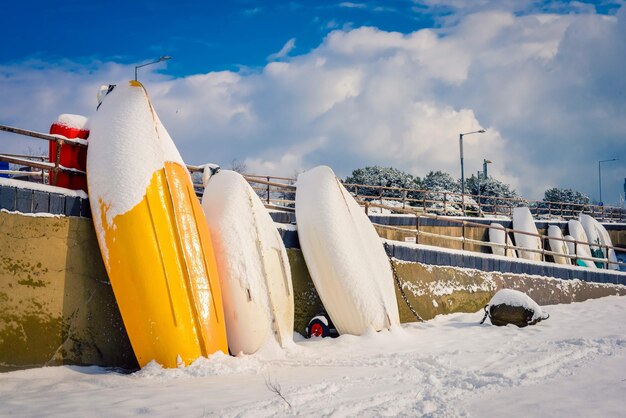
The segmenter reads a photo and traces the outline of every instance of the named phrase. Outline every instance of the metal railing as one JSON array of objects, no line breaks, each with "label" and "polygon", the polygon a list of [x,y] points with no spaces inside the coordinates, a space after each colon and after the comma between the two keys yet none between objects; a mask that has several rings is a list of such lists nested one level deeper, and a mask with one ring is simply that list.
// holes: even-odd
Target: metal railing
[{"label": "metal railing", "polygon": [[[619,266],[626,266],[624,262],[608,260],[609,248],[617,253],[626,253],[626,249],[600,244],[592,244],[580,241],[537,234],[505,227],[501,225],[495,226],[470,221],[454,217],[421,213],[413,210],[396,208],[371,202],[363,202],[366,211],[372,206],[410,215],[414,215],[416,219],[415,230],[376,223],[374,225],[380,228],[400,232],[414,237],[419,244],[419,237],[426,237],[440,239],[449,241],[460,242],[463,250],[466,250],[466,243],[481,247],[496,248],[504,249],[504,254],[511,250],[540,254],[542,262],[548,261],[545,256],[569,258],[575,264],[576,260],[581,260],[593,262],[599,264],[608,269],[610,265]],[[429,232],[420,229],[420,219],[432,219],[456,224],[461,227],[461,236],[454,236]],[[467,226],[486,230],[495,229],[503,231],[505,239],[505,244],[494,243],[468,238],[466,232]],[[542,244],[540,249],[524,247],[512,244],[509,240],[510,233],[524,235],[538,238]],[[551,240],[574,244],[574,254],[564,254],[546,249],[546,242]],[[577,255],[579,244],[591,248],[601,248],[606,257],[599,257]]]},{"label": "metal railing", "polygon": [[[481,217],[504,215],[510,217],[515,207],[528,206],[534,219],[553,219],[557,218],[565,220],[577,218],[580,213],[586,213],[602,222],[626,222],[626,209],[620,207],[520,199],[479,195],[465,195],[453,192],[383,186],[376,186],[353,184],[343,184],[358,201],[365,202],[379,201],[387,211],[398,208],[414,210],[426,214]],[[4,131],[57,143],[56,154],[53,162],[41,161],[42,157],[29,158],[10,154],[0,154],[0,160],[13,164],[39,169],[33,174],[21,174],[41,178],[43,183],[49,177],[47,173],[67,172],[77,175],[86,175],[83,171],[61,166],[59,162],[62,146],[87,147],[87,141],[79,139],[69,139],[59,135],[51,135],[3,125],[0,125],[0,131]],[[295,205],[295,178],[246,174],[244,176],[266,204],[278,209],[291,210]],[[187,166],[192,173],[202,171],[203,166]],[[51,177],[55,183],[57,177],[54,173]],[[200,195],[202,191],[200,186],[196,191]],[[14,170],[9,170],[5,173],[14,174]]]},{"label": "metal railing", "polygon": [[[544,202],[510,198],[495,198],[491,196],[473,196],[456,193],[382,186],[368,186],[353,184],[344,184],[368,214],[373,207],[390,212],[416,216],[415,230],[387,225],[375,224],[378,228],[398,231],[404,234],[414,235],[418,244],[420,236],[461,243],[462,250],[469,244],[481,247],[502,248],[505,254],[512,250],[539,254],[542,261],[546,261],[546,257],[563,257],[574,261],[581,260],[597,263],[607,268],[611,265],[625,266],[622,262],[608,260],[609,249],[624,253],[623,249],[604,245],[592,245],[588,243],[526,232],[498,226],[492,226],[452,216],[446,216],[448,212],[458,214],[475,216],[512,214],[513,207],[520,206],[524,203],[536,203],[534,216],[543,214],[539,210],[539,203],[546,207],[548,216],[558,216],[565,219],[577,217],[581,213],[586,213],[605,221],[624,220],[624,210],[620,208],[570,204],[555,202]],[[78,175],[86,175],[83,171],[65,167],[59,164],[61,146],[87,147],[87,141],[68,139],[60,135],[51,135],[0,125],[0,130],[58,143],[54,162],[47,162],[47,157],[12,154],[0,154],[0,160],[13,164],[38,169],[39,171],[4,170],[0,172],[15,175],[36,177],[45,183],[50,173],[66,172]],[[269,209],[293,212],[295,207],[296,179],[287,177],[267,176],[244,174],[244,177]],[[576,251],[578,244],[603,249],[607,257],[589,257],[572,254],[563,254],[545,249],[547,240],[552,240],[573,243]],[[435,219],[457,224],[461,227],[462,236],[453,236],[429,232],[419,228],[421,219]],[[466,237],[466,227],[485,228],[495,228],[503,231],[505,238],[505,244],[496,244]],[[542,249],[528,248],[514,245],[508,241],[510,233],[534,236],[542,242]],[[204,171],[204,166],[187,165],[188,170],[193,174]],[[202,186],[195,183],[197,195],[202,196]],[[361,193],[365,190],[376,190],[378,194],[373,196],[371,192]]]},{"label": "metal railing", "polygon": [[[77,175],[87,175],[84,171],[78,170],[73,168],[63,167],[60,163],[61,150],[63,146],[69,146],[87,148],[87,141],[82,139],[70,139],[58,134],[47,134],[4,125],[0,125],[0,131],[2,131],[44,140],[56,143],[56,152],[54,161],[50,162],[44,161],[48,159],[44,157],[10,154],[0,154],[0,160],[8,163],[25,167],[35,168],[41,170],[38,172],[29,172],[22,172],[19,176],[33,176],[40,177],[43,184],[50,178],[52,178],[52,185],[55,185],[58,178],[57,173],[62,172]],[[3,170],[0,174],[12,174],[11,172],[16,170]]]},{"label": "metal railing", "polygon": [[[503,216],[511,217],[514,207],[528,206],[534,219],[559,219],[566,220],[578,218],[581,213],[586,213],[602,222],[626,222],[626,209],[617,207],[557,202],[550,202],[517,198],[508,198],[480,195],[463,195],[459,193],[383,186],[369,186],[354,184],[344,184],[347,190],[360,202],[378,202],[384,205],[384,209],[392,212],[396,209],[409,209],[427,214],[476,217]],[[295,203],[295,178],[253,175],[245,175],[246,179],[250,182],[253,188],[267,204],[274,203],[278,206],[286,206],[293,207]]]}]

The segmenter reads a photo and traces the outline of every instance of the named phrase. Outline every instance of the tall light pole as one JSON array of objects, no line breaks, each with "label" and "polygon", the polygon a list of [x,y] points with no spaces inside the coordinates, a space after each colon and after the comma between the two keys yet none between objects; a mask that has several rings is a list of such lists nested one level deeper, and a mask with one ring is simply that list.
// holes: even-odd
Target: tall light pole
[{"label": "tall light pole", "polygon": [[465,194],[464,170],[464,165],[463,144],[463,136],[464,136],[477,133],[483,133],[487,132],[483,129],[479,130],[465,133],[459,133],[460,152],[461,174],[462,195],[463,194]]},{"label": "tall light pole", "polygon": [[615,161],[619,160],[617,158],[613,158],[613,159],[602,160],[598,161],[599,182],[599,204],[603,205],[602,204],[602,191],[601,172],[601,163]]},{"label": "tall light pole", "polygon": [[139,65],[135,66],[135,81],[137,81],[138,77],[137,71],[138,69],[139,68],[154,64],[168,60],[172,58],[171,56],[161,56],[161,57],[154,61]]},{"label": "tall light pole", "polygon": [[483,162],[483,176],[486,180],[488,176],[487,164],[489,164],[493,162],[490,160],[484,159]]}]

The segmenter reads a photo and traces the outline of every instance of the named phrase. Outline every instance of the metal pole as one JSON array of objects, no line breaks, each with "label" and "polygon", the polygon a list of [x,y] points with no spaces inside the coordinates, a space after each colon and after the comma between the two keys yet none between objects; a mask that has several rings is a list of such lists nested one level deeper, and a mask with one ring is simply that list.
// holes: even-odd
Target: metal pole
[{"label": "metal pole", "polygon": [[478,209],[480,213],[481,207],[481,200],[480,196],[481,196],[480,182],[480,178],[481,174],[480,171],[477,171],[477,193]]},{"label": "metal pole", "polygon": [[464,133],[463,135],[462,132],[459,136],[460,151],[460,155],[461,175],[461,179],[462,193],[464,196],[465,192],[464,173],[464,163],[463,146],[463,142],[462,142]]},{"label": "metal pole", "polygon": [[603,202],[602,201],[602,194],[601,177],[601,161],[598,162],[599,181],[599,203]]},{"label": "metal pole", "polygon": [[613,159],[602,160],[598,161],[599,184],[599,204],[602,204],[602,195],[601,176],[601,163],[606,162],[610,162],[619,160],[617,158],[613,158]]}]

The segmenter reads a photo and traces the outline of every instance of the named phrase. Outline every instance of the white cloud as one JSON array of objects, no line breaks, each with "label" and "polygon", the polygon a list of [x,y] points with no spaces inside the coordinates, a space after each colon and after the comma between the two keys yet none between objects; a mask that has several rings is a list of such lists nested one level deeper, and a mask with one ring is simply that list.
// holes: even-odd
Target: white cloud
[{"label": "white cloud", "polygon": [[274,61],[278,59],[285,58],[295,47],[295,43],[296,39],[295,38],[291,38],[284,44],[280,51],[279,51],[267,57],[268,61]]},{"label": "white cloud", "polygon": [[339,7],[346,8],[350,8],[363,9],[367,8],[367,5],[363,3],[345,2],[341,2],[340,4],[339,2]]},{"label": "white cloud", "polygon": [[[597,196],[597,160],[616,157],[622,160],[603,167],[603,194],[616,203],[625,172],[626,80],[622,73],[626,63],[626,8],[611,18],[590,13],[568,14],[521,14],[489,10],[463,15],[453,26],[420,30],[407,35],[370,28],[331,32],[319,46],[307,54],[288,57],[293,45],[289,40],[277,55],[283,57],[254,72],[217,72],[174,79],[163,78],[148,67],[142,76],[161,118],[189,163],[216,162],[227,166],[235,157],[258,174],[285,175],[320,164],[329,164],[343,177],[356,168],[374,164],[393,166],[423,177],[430,170],[443,170],[459,177],[458,133],[484,128],[488,133],[464,138],[466,177],[480,169],[483,158],[491,159],[490,173],[512,183],[524,195],[540,198],[547,187],[558,186],[580,189]],[[0,91],[11,100],[0,101],[1,122],[43,130],[58,113],[74,112],[88,114],[94,110],[97,86],[131,77],[133,68],[112,63],[74,64],[24,63],[0,67]]]}]

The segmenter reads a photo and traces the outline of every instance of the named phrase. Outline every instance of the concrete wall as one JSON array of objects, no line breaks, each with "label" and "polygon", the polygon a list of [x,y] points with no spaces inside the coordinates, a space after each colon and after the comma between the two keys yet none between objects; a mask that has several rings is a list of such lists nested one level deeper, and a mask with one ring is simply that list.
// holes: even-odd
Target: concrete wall
[{"label": "concrete wall", "polygon": [[[102,261],[89,213],[87,200],[42,192],[2,186],[0,190],[0,208],[30,212],[50,211],[63,215],[55,217],[38,217],[0,211],[0,371],[45,365],[75,364],[113,366],[133,369],[137,366]],[[564,303],[613,294],[625,294],[626,287],[614,284],[552,279],[539,276],[557,274],[545,267],[533,276],[521,273],[529,271],[523,263],[495,263],[492,258],[464,252],[459,258],[432,246],[413,252],[399,245],[393,247],[399,279],[411,303],[426,320],[438,314],[461,311],[472,312],[479,311],[499,288],[512,288],[528,292],[539,304]],[[297,231],[280,230],[288,250],[292,271],[295,301],[295,330],[303,334],[309,319],[324,309],[312,282],[299,246]],[[398,288],[395,284],[402,322],[415,320],[401,298]],[[443,228],[440,232],[461,231],[458,227],[434,223],[423,228]],[[611,281],[613,276],[606,280],[573,268],[569,270],[583,272],[582,280]],[[280,214],[282,222],[293,222],[293,215]],[[450,267],[454,260],[470,268]],[[479,237],[485,230],[469,236]],[[566,279],[578,277],[570,273]]]},{"label": "concrete wall", "polygon": [[[519,290],[529,295],[540,305],[577,302],[612,295],[626,295],[626,286],[607,283],[595,283],[576,280],[564,280],[532,275],[495,272],[486,272],[472,268],[463,268],[394,260],[400,283],[410,303],[424,320],[433,319],[437,315],[458,312],[475,312],[481,310],[498,290],[505,288]],[[290,248],[288,251],[292,269],[296,310],[295,330],[303,334],[309,319],[324,309],[310,277],[302,254],[299,249]],[[394,282],[401,322],[414,322],[416,319],[404,301],[398,286]],[[482,314],[477,314],[477,323],[482,318]]]},{"label": "concrete wall", "polygon": [[131,368],[136,367],[136,362],[121,319],[105,270],[90,219],[75,217],[36,217],[0,212],[0,371],[45,365],[78,364],[90,364]]}]

